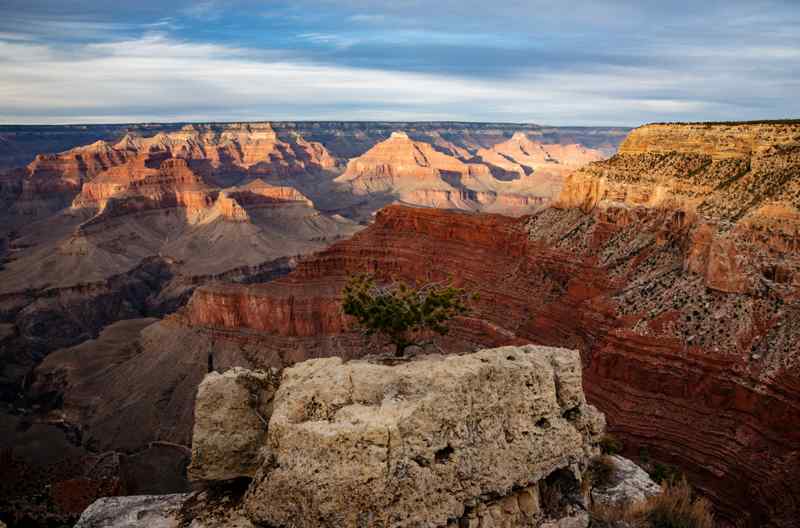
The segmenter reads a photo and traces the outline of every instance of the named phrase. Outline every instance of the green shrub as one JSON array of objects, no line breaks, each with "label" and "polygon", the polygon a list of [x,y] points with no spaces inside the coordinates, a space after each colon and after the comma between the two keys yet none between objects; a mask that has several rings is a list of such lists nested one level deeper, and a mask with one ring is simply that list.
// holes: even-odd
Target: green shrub
[{"label": "green shrub", "polygon": [[468,314],[467,300],[476,296],[470,296],[462,289],[446,284],[409,285],[399,282],[385,286],[379,286],[372,275],[357,275],[350,278],[343,290],[342,308],[344,313],[354,317],[366,335],[381,334],[394,346],[396,356],[401,357],[408,346],[429,344],[422,338],[427,334],[445,335],[448,331],[447,324],[453,317]]},{"label": "green shrub", "polygon": [[680,469],[674,466],[656,462],[648,472],[651,478],[656,482],[660,484],[667,483],[675,483],[683,479],[684,476]]},{"label": "green shrub", "polygon": [[623,451],[624,447],[623,443],[615,437],[609,434],[604,434],[601,438],[599,442],[599,446],[601,451],[604,455],[614,455],[619,454]]}]

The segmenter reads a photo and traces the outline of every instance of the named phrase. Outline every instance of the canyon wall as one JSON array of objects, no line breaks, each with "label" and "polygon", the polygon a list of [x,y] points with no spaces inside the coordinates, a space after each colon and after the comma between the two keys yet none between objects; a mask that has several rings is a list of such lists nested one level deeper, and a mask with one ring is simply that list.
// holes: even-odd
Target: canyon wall
[{"label": "canyon wall", "polygon": [[264,361],[279,365],[285,348],[317,354],[352,345],[353,334],[341,331],[349,324],[337,309],[337,293],[349,273],[369,270],[383,280],[441,280],[452,276],[456,283],[481,294],[470,316],[459,319],[441,346],[449,350],[526,341],[581,349],[587,396],[607,414],[610,429],[626,441],[628,449],[680,467],[701,490],[713,499],[722,519],[743,526],[792,526],[800,510],[798,490],[800,401],[800,151],[798,125],[764,124],[756,125],[653,125],[634,131],[614,158],[589,165],[568,176],[556,206],[522,219],[398,207],[383,209],[370,228],[304,261],[289,276],[259,287],[201,288],[178,318],[187,327],[233,341],[246,336],[261,343]]},{"label": "canyon wall", "polygon": [[547,205],[559,192],[563,177],[577,167],[605,157],[600,151],[579,145],[547,144],[529,139],[524,132],[517,132],[509,139],[488,147],[479,147],[471,150],[455,146],[442,140],[432,143],[414,140],[404,132],[393,132],[389,139],[379,143],[362,155],[349,161],[345,170],[334,182],[358,196],[366,196],[374,200],[376,196],[393,198],[401,203],[448,209],[476,210],[516,215],[530,213]]},{"label": "canyon wall", "polygon": [[[612,155],[629,130],[623,127],[547,127],[531,124],[431,122],[386,122],[329,121],[325,122],[272,122],[273,128],[281,135],[299,134],[310,141],[321,142],[335,157],[346,159],[360,155],[395,131],[405,130],[418,138],[434,142],[439,138],[457,146],[474,145],[486,147],[504,140],[516,131],[522,131],[529,135],[535,135],[548,143],[578,143],[601,150],[607,155]],[[155,123],[151,124],[34,126],[0,125],[0,171],[26,165],[38,154],[60,152],[101,140],[114,143],[127,134],[150,136],[158,132],[170,133],[178,130],[184,125],[179,123]],[[217,124],[221,128],[227,124]]]}]

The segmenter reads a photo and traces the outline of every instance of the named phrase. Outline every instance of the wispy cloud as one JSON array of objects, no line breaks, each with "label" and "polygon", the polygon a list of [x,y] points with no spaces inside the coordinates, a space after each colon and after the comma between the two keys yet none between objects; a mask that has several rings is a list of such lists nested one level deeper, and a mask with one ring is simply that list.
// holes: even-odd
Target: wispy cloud
[{"label": "wispy cloud", "polygon": [[484,0],[290,0],[211,0],[203,2],[148,0],[112,5],[105,0],[81,0],[81,10],[69,9],[62,3],[33,0],[5,0],[8,6],[0,23],[0,122],[32,122],[300,118],[361,119],[447,119],[525,121],[572,124],[635,124],[650,120],[745,119],[800,115],[800,38],[800,6],[783,0],[709,2],[698,4],[690,0],[669,1],[577,0],[569,10],[551,0],[497,1],[488,8]]},{"label": "wispy cloud", "polygon": [[303,33],[296,36],[301,39],[315,44],[322,45],[331,46],[341,50],[344,50],[357,44],[361,41],[356,38],[339,34],[325,33]]},{"label": "wispy cloud", "polygon": [[673,79],[655,69],[613,71],[590,74],[531,75],[509,84],[446,76],[343,67],[280,59],[264,60],[260,51],[214,44],[199,44],[176,40],[162,34],[151,34],[135,40],[90,45],[69,58],[46,46],[23,43],[0,43],[4,75],[0,80],[0,114],[3,122],[68,122],[76,120],[97,122],[138,120],[356,118],[453,119],[628,124],[637,117],[690,116],[700,112],[725,112],[725,104],[712,100],[659,97],[685,83],[687,90],[709,95],[710,90],[701,90],[702,80],[686,78]]}]

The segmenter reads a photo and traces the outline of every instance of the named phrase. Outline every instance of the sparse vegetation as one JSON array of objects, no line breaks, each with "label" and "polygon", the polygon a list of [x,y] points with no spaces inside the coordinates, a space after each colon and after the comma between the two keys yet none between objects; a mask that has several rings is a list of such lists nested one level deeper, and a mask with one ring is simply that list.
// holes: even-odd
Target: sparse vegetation
[{"label": "sparse vegetation", "polygon": [[652,466],[648,471],[651,478],[656,482],[660,484],[673,484],[684,479],[684,476],[680,469],[675,466],[656,462]]},{"label": "sparse vegetation", "polygon": [[434,334],[445,335],[448,331],[447,323],[454,317],[467,314],[469,310],[467,304],[470,299],[475,299],[476,295],[470,295],[463,289],[455,287],[448,283],[434,283],[410,286],[402,282],[396,282],[387,286],[379,286],[374,276],[364,274],[351,277],[343,291],[343,312],[355,318],[366,335],[381,334],[395,347],[395,356],[402,357],[406,349],[411,346],[423,346],[429,343],[426,338]]},{"label": "sparse vegetation", "polygon": [[655,496],[638,503],[627,505],[612,506],[597,504],[591,507],[591,528],[714,528],[714,520],[710,504],[707,500],[695,497],[687,481],[683,479],[678,482],[667,484],[661,494]]},{"label": "sparse vegetation", "polygon": [[599,446],[601,451],[604,455],[614,455],[619,454],[623,451],[624,447],[623,443],[618,439],[612,435],[608,434],[604,434],[601,438],[599,442]]}]

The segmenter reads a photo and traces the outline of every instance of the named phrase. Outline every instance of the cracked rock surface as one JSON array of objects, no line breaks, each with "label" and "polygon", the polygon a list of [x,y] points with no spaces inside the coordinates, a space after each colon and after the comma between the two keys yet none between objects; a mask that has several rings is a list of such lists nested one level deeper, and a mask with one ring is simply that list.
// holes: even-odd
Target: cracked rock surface
[{"label": "cracked rock surface", "polygon": [[[267,437],[269,453],[245,496],[245,508],[252,521],[273,526],[442,526],[468,515],[488,498],[508,496],[543,479],[560,468],[581,468],[595,451],[596,436],[604,429],[603,416],[586,403],[582,392],[580,358],[576,351],[534,346],[496,348],[462,356],[429,356],[393,365],[365,360],[345,362],[338,358],[310,360],[285,370],[275,398]],[[537,525],[520,510],[520,526]]]}]

